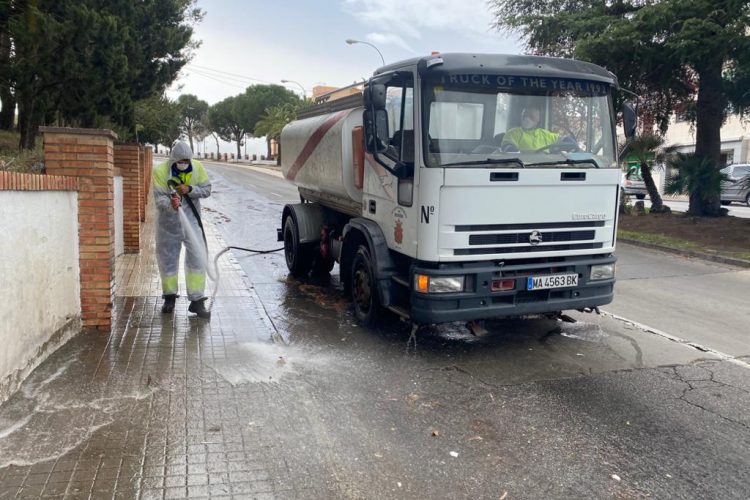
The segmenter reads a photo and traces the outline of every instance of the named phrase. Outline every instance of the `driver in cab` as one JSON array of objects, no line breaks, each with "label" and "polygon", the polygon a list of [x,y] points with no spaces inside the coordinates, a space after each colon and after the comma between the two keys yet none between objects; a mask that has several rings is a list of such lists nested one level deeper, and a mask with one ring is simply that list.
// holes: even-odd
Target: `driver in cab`
[{"label": "driver in cab", "polygon": [[538,151],[548,147],[553,144],[557,143],[560,139],[560,134],[552,132],[539,126],[541,119],[541,113],[539,108],[535,107],[528,107],[523,109],[521,117],[521,126],[508,130],[503,139],[501,145],[502,151],[509,151],[516,148],[522,152],[527,152]]}]

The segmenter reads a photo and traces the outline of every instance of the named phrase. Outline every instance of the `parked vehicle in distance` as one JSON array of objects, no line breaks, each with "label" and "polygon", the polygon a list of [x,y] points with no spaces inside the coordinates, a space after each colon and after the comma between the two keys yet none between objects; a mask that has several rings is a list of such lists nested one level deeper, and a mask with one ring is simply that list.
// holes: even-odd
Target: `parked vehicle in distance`
[{"label": "parked vehicle in distance", "polygon": [[640,175],[639,170],[631,166],[628,171],[623,173],[621,183],[622,188],[625,195],[634,195],[639,200],[644,200],[647,194],[645,183]]},{"label": "parked vehicle in distance", "polygon": [[729,177],[729,181],[722,183],[721,204],[728,205],[733,201],[745,202],[750,207],[750,164],[737,164],[730,165],[721,170],[725,174]]}]

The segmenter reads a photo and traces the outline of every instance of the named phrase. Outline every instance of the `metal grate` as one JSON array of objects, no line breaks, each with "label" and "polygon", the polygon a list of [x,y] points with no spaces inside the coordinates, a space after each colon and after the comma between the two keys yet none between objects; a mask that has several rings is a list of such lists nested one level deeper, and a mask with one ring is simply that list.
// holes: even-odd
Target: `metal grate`
[{"label": "metal grate", "polygon": [[455,232],[461,232],[497,231],[512,230],[523,230],[528,229],[532,230],[551,229],[593,228],[605,226],[605,221],[578,221],[551,223],[534,223],[512,224],[469,225],[459,225],[455,226]]},{"label": "metal grate", "polygon": [[515,247],[486,247],[480,248],[458,249],[454,249],[454,255],[481,255],[496,254],[519,253],[545,252],[554,251],[593,249],[603,248],[603,243],[586,243],[582,244],[550,245]]},{"label": "metal grate", "polygon": [[[469,245],[475,245],[506,244],[516,244],[529,243],[529,238],[532,233],[509,233],[505,234],[477,234],[469,236]],[[564,242],[593,240],[595,237],[595,230],[588,231],[577,231],[551,232],[541,233],[543,242]]]}]

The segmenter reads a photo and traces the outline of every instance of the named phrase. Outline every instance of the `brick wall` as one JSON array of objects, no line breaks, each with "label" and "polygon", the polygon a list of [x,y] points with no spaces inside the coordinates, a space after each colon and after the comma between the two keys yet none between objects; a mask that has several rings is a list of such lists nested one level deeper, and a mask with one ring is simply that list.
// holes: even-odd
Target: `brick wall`
[{"label": "brick wall", "polygon": [[78,179],[75,177],[71,177],[48,175],[42,175],[0,171],[0,191],[71,191],[78,190]]},{"label": "brick wall", "polygon": [[123,178],[123,225],[125,253],[138,253],[140,249],[140,222],[144,213],[142,191],[143,187],[141,159],[141,147],[135,144],[114,144],[114,166],[119,169]]},{"label": "brick wall", "polygon": [[43,127],[45,166],[47,174],[78,177],[79,231],[81,302],[83,326],[110,330],[112,323],[112,307],[114,284],[114,194],[113,183],[115,134],[111,130]]}]

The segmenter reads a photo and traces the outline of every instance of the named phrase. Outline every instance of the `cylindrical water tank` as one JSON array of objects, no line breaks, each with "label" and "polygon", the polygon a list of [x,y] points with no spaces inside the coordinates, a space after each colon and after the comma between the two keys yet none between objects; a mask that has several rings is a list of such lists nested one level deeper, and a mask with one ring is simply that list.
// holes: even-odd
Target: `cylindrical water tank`
[{"label": "cylindrical water tank", "polygon": [[352,131],[355,127],[362,126],[362,108],[360,107],[294,121],[285,126],[281,136],[282,171],[286,179],[300,187],[338,197],[347,198],[361,204],[362,192],[355,184],[355,177],[353,155]]}]

